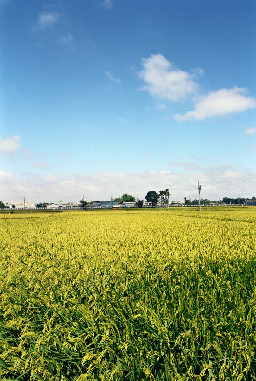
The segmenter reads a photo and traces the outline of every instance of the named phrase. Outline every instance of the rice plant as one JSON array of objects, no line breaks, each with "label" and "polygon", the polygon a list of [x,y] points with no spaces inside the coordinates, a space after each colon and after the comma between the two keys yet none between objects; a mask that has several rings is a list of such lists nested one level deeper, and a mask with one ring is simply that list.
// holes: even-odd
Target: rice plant
[{"label": "rice plant", "polygon": [[181,208],[167,210],[129,210],[51,213],[0,215],[0,379],[7,380],[160,380],[256,380],[256,329],[255,325],[256,307],[256,218],[256,210],[252,208],[205,209],[200,212]]}]

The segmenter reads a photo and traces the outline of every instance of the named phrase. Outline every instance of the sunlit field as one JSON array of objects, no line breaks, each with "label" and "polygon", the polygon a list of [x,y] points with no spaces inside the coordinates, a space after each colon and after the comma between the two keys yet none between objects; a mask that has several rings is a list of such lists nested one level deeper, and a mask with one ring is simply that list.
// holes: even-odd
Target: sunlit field
[{"label": "sunlit field", "polygon": [[256,328],[255,324],[256,308],[256,208],[207,208],[202,210],[181,208],[148,210],[71,211],[59,213],[0,213],[0,380],[7,380],[166,380],[256,380]]}]

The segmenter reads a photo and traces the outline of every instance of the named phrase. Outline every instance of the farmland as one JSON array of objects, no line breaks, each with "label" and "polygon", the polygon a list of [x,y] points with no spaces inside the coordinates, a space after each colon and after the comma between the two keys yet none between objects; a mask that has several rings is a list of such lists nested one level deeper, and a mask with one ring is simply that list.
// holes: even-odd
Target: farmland
[{"label": "farmland", "polygon": [[201,210],[183,208],[147,210],[88,211],[84,212],[0,214],[0,379],[11,380],[163,380],[256,380],[256,329],[255,325],[256,307],[256,208],[210,208]]}]

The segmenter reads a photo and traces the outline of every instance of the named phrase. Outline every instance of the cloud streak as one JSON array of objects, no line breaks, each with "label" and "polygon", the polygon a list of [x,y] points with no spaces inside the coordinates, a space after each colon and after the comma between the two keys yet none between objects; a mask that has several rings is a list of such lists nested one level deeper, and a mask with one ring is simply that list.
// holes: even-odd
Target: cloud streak
[{"label": "cloud streak", "polygon": [[103,6],[107,9],[112,9],[113,8],[113,4],[114,0],[104,0],[103,2]]},{"label": "cloud streak", "polygon": [[63,46],[70,50],[73,50],[74,48],[74,42],[72,34],[69,32],[59,37],[57,40],[58,43]]},{"label": "cloud streak", "polygon": [[252,128],[247,128],[246,130],[246,134],[250,136],[256,135],[256,127],[250,127]]},{"label": "cloud streak", "polygon": [[245,111],[256,107],[256,100],[252,98],[245,95],[246,90],[242,88],[235,87],[231,89],[222,89],[215,91],[210,92],[205,96],[199,98],[195,103],[195,107],[193,111],[187,111],[184,115],[176,114],[175,117],[177,121],[185,121],[193,119],[198,120],[203,120],[210,117],[215,117],[224,116],[231,113],[235,113]]},{"label": "cloud streak", "polygon": [[59,18],[59,14],[56,12],[51,12],[47,11],[49,12],[44,12],[40,13],[38,17],[36,26],[36,30],[44,29],[49,27],[53,25],[57,22]]},{"label": "cloud streak", "polygon": [[109,79],[113,82],[120,84],[121,84],[121,80],[119,78],[115,78],[112,74],[111,71],[107,71],[106,74]]},{"label": "cloud streak", "polygon": [[38,168],[44,169],[48,169],[48,166],[46,162],[33,162],[32,165],[33,167]]}]

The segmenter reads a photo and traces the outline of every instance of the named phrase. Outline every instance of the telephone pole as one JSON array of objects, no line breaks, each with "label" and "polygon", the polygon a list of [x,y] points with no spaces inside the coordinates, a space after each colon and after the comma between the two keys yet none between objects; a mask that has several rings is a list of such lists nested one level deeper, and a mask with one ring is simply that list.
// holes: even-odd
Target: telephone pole
[{"label": "telephone pole", "polygon": [[198,186],[199,200],[199,211],[201,211],[201,201],[200,196],[201,190],[201,186],[198,180]]}]

